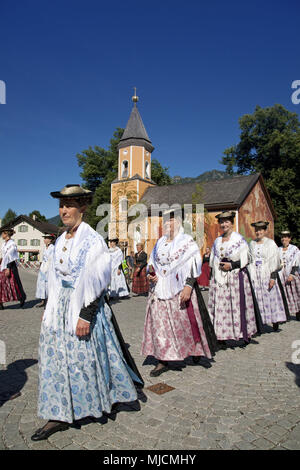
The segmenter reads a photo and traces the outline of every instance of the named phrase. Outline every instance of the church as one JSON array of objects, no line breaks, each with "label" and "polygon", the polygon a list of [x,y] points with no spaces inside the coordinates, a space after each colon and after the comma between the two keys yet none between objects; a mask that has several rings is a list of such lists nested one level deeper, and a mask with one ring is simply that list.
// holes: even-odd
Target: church
[{"label": "church", "polygon": [[[136,245],[139,241],[144,244],[144,250],[149,255],[162,232],[162,212],[169,207],[179,207],[184,208],[192,205],[203,204],[204,210],[201,224],[203,235],[198,243],[202,253],[207,246],[211,247],[216,237],[220,235],[219,227],[215,216],[222,211],[228,210],[236,212],[234,230],[240,233],[249,241],[254,237],[254,231],[250,224],[254,221],[263,220],[269,220],[268,237],[274,238],[274,221],[276,214],[269,194],[261,174],[239,175],[228,178],[207,181],[200,184],[195,182],[190,183],[159,186],[151,179],[151,158],[154,148],[145,128],[137,106],[138,98],[136,94],[132,97],[133,107],[127,125],[118,146],[119,155],[118,160],[118,177],[111,183],[111,204],[112,208],[109,229],[109,238],[119,237],[119,244],[125,255],[132,251],[136,252]],[[199,226],[195,222],[195,214],[192,214],[190,219],[191,231]],[[183,211],[183,220],[185,216]]]}]

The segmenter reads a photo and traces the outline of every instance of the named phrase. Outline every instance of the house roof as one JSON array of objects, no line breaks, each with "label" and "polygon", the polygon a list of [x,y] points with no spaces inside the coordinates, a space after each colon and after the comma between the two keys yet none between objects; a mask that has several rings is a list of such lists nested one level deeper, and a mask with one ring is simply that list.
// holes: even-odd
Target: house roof
[{"label": "house roof", "polygon": [[165,203],[170,206],[174,204],[190,204],[194,203],[194,196],[197,191],[197,186],[204,189],[201,195],[201,189],[198,203],[204,203],[205,208],[209,210],[219,210],[229,208],[235,209],[239,208],[256,183],[260,178],[264,192],[274,216],[275,212],[271,200],[260,173],[256,173],[251,175],[241,176],[234,176],[231,178],[212,180],[201,183],[192,183],[178,184],[163,186],[155,186],[147,188],[142,198],[141,202],[145,204],[150,210],[151,204],[161,204]]},{"label": "house roof", "polygon": [[137,107],[134,105],[129,119],[127,125],[118,145],[118,149],[126,147],[131,145],[144,146],[148,151],[152,152],[154,148],[152,145],[140,115]]},{"label": "house roof", "polygon": [[25,222],[29,224],[41,232],[45,234],[49,233],[53,233],[57,235],[59,231],[59,227],[53,224],[51,224],[47,222],[35,220],[25,215],[20,215],[7,224],[1,227],[1,229],[6,228],[12,228],[22,222]]}]

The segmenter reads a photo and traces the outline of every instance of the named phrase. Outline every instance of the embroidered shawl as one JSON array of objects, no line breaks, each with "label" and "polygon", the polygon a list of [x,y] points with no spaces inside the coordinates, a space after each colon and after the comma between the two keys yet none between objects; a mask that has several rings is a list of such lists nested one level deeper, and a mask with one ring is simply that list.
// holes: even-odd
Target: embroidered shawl
[{"label": "embroidered shawl", "polygon": [[297,246],[290,244],[289,245],[287,251],[283,251],[283,247],[279,247],[279,253],[282,266],[283,266],[283,259],[285,259],[285,272],[288,277],[291,273],[293,267],[299,267],[300,265],[300,251]]},{"label": "embroidered shawl", "polygon": [[18,260],[19,258],[17,247],[15,243],[12,239],[10,239],[6,242],[5,242],[2,248],[2,256],[1,271],[2,271],[7,268],[7,265],[12,262]]},{"label": "embroidered shawl", "polygon": [[[262,261],[261,268],[262,272],[262,276],[270,278],[271,273],[277,271],[281,270],[281,265],[278,246],[276,244],[273,240],[266,237],[264,237],[263,242],[260,246],[260,252],[261,256],[260,261]],[[254,239],[250,243],[250,250],[251,262],[249,268],[250,274],[252,278],[255,277],[256,269],[256,247],[257,243]]]},{"label": "embroidered shawl", "polygon": [[[249,251],[249,247],[245,239],[240,234],[233,231],[228,242],[222,243],[223,238],[224,237],[220,236],[215,240],[210,258],[210,266],[212,269],[212,275],[215,281],[221,285],[226,284],[230,282],[232,276],[231,272],[237,272],[241,268],[245,267],[249,262],[250,258]],[[231,271],[225,272],[220,269],[220,263],[223,258],[226,258],[230,261],[240,261],[240,268]]]},{"label": "embroidered shawl", "polygon": [[157,242],[149,258],[148,266],[152,265],[158,278],[158,281],[155,286],[155,295],[160,299],[170,299],[183,290],[187,277],[198,277],[201,273],[201,258],[200,251],[198,246],[191,236],[183,233],[182,227],[179,232],[170,243],[167,243],[167,237],[163,235]]},{"label": "embroidered shawl", "polygon": [[[70,297],[70,302],[66,322],[66,328],[71,334],[75,334],[80,311],[82,307],[86,307],[100,296],[110,283],[111,271],[111,261],[108,249],[102,237],[87,224],[82,222],[76,232],[69,257],[68,275],[71,275],[73,291]],[[51,260],[51,264],[49,269],[48,286],[49,295],[47,304],[43,319],[46,325],[56,330],[57,326],[57,312],[59,292],[62,287],[62,280],[55,266],[59,264],[58,254],[64,243],[66,233],[63,233],[57,240]]]}]

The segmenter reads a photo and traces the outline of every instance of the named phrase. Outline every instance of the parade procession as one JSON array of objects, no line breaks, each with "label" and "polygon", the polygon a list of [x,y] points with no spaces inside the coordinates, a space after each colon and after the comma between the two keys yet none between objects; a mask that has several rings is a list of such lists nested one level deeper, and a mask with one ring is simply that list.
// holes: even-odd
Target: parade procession
[{"label": "parade procession", "polygon": [[1,6],[0,42],[5,44],[1,53],[0,99],[0,145],[2,193],[0,200],[0,450],[79,451],[77,465],[89,453],[98,464],[154,467],[169,463],[203,465],[201,451],[238,451],[265,450],[300,450],[300,80],[295,77],[300,7],[295,4],[293,15],[285,3],[225,2],[165,2],[155,3],[76,1],[44,2],[18,1]]}]

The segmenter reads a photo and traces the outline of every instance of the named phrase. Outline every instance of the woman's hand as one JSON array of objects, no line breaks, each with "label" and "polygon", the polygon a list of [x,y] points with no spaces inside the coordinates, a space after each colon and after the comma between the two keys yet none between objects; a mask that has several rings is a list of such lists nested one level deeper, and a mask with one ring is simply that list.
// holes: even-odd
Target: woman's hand
[{"label": "woman's hand", "polygon": [[232,266],[231,267],[231,263],[227,262],[221,262],[220,264],[220,268],[221,270],[226,272],[230,270],[231,270]]},{"label": "woman's hand", "polygon": [[149,281],[156,284],[158,280],[158,276],[157,275],[153,276],[149,274],[147,276]]},{"label": "woman's hand", "polygon": [[294,280],[294,276],[293,275],[289,275],[289,276],[287,280],[288,283],[290,283]]},{"label": "woman's hand", "polygon": [[77,323],[76,330],[76,335],[79,337],[81,337],[89,335],[90,331],[90,323],[87,322],[79,318]]},{"label": "woman's hand", "polygon": [[188,286],[185,286],[183,290],[181,291],[180,296],[180,301],[181,305],[183,305],[190,300],[191,295],[192,291],[192,288]]},{"label": "woman's hand", "polygon": [[274,279],[270,279],[269,284],[269,290],[270,290],[274,287],[275,283],[275,280]]},{"label": "woman's hand", "polygon": [[5,270],[5,275],[8,279],[10,277],[11,273],[10,274],[10,270],[11,269],[7,268]]},{"label": "woman's hand", "polygon": [[121,272],[118,268],[117,273],[118,277],[121,273]]}]

